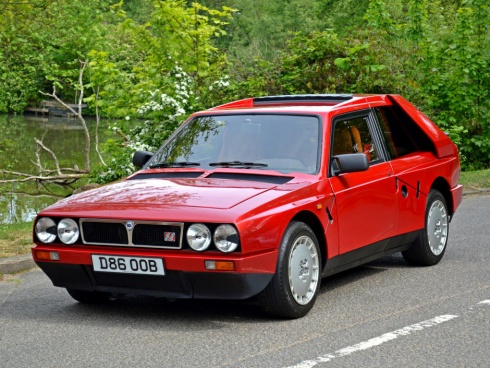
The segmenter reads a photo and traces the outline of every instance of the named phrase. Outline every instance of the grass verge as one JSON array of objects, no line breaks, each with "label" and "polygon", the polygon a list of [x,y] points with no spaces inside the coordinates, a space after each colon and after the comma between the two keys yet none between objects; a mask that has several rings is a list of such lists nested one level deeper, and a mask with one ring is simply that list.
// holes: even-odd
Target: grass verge
[{"label": "grass verge", "polygon": [[472,191],[476,191],[487,188],[490,188],[490,169],[486,170],[483,170],[467,172],[462,172],[460,179],[460,184],[463,184],[465,192]]},{"label": "grass verge", "polygon": [[[5,258],[29,253],[32,246],[33,246],[32,237],[32,223],[21,223],[8,225],[4,224],[0,224],[0,258]],[[472,191],[477,191],[486,188],[490,188],[490,169],[488,170],[484,170],[461,173],[460,183],[463,184],[465,192]]]},{"label": "grass verge", "polygon": [[32,221],[27,223],[9,224],[0,224],[0,258],[6,258],[29,253],[32,246],[33,246],[32,237]]}]

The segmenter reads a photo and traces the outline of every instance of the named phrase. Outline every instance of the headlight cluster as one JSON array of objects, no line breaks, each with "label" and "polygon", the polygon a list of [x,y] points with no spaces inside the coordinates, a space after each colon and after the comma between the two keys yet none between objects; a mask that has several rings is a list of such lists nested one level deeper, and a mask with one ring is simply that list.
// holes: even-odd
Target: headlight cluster
[{"label": "headlight cluster", "polygon": [[187,230],[186,237],[188,243],[191,248],[196,251],[203,251],[208,249],[210,245],[214,242],[214,244],[219,251],[226,253],[232,252],[238,248],[239,243],[239,239],[237,231],[234,226],[227,224],[217,226],[212,236],[211,230],[205,224],[197,223],[189,226]]},{"label": "headlight cluster", "polygon": [[60,220],[57,225],[52,219],[45,217],[41,217],[37,222],[35,226],[35,233],[37,238],[43,243],[53,243],[58,236],[60,241],[67,245],[75,243],[79,237],[80,231],[78,225],[74,220],[67,218]]},{"label": "headlight cluster", "polygon": [[[195,223],[187,226],[186,239],[189,247],[195,251],[201,252],[207,250],[216,249],[224,253],[229,253],[238,249],[239,245],[239,237],[236,228],[230,224],[223,224],[217,225],[211,224]],[[64,218],[60,220],[46,217],[42,217],[37,220],[34,230],[37,239],[41,242],[47,244],[57,241],[69,245],[76,243],[80,237],[80,229],[77,221],[69,218]]]}]

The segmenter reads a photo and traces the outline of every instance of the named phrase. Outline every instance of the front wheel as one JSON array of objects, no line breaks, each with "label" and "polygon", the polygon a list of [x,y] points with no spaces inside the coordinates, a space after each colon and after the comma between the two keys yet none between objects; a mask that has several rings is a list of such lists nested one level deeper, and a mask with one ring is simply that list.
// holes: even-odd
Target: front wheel
[{"label": "front wheel", "polygon": [[286,230],[281,243],[275,275],[267,287],[259,295],[259,301],[265,312],[276,317],[289,318],[299,318],[305,316],[313,307],[319,291],[321,281],[320,268],[321,264],[319,247],[317,238],[309,226],[301,222],[292,222]]},{"label": "front wheel", "polygon": [[402,254],[407,263],[418,266],[429,266],[437,264],[442,258],[445,252],[448,238],[449,228],[449,221],[447,205],[445,199],[439,191],[435,190],[431,190],[427,199],[425,218],[425,228],[411,247]]}]

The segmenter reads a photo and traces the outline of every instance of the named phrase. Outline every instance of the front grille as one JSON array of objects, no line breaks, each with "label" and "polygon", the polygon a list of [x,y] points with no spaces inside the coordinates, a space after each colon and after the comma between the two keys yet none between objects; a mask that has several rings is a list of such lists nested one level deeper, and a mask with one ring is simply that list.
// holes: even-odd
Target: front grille
[{"label": "front grille", "polygon": [[123,246],[146,247],[152,247],[174,249],[180,249],[182,245],[183,223],[156,222],[142,221],[123,221],[99,219],[80,219],[81,227],[82,240],[84,244],[97,245]]},{"label": "front grille", "polygon": [[105,244],[124,245],[128,245],[128,233],[123,223],[89,222],[82,222],[82,231],[84,242],[88,243],[97,244]]},{"label": "front grille", "polygon": [[181,227],[177,225],[164,225],[166,226],[149,224],[136,224],[133,232],[133,236],[132,240],[134,245],[144,245],[166,247],[170,247],[175,248],[181,237]]}]

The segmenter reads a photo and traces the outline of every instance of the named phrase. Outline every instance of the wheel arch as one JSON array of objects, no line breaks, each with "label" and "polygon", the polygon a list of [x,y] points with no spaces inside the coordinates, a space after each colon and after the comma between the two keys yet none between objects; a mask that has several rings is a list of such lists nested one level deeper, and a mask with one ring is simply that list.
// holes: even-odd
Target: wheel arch
[{"label": "wheel arch", "polygon": [[312,213],[308,211],[303,211],[296,214],[290,221],[297,221],[302,222],[308,225],[314,233],[317,238],[319,245],[321,255],[321,259],[322,271],[326,265],[327,257],[327,248],[326,239],[325,235],[324,228],[319,218]]},{"label": "wheel arch", "polygon": [[454,211],[453,210],[453,199],[452,197],[449,183],[443,178],[441,177],[437,177],[431,186],[431,189],[434,189],[440,192],[444,198],[446,202],[448,211],[450,216],[452,217]]}]

